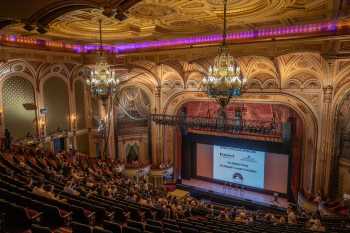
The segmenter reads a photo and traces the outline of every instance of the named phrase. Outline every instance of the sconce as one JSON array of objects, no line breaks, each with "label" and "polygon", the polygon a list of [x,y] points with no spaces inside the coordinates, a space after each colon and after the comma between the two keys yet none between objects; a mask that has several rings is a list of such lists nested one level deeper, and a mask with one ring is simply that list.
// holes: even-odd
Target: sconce
[{"label": "sconce", "polygon": [[70,117],[71,124],[72,128],[72,130],[75,130],[76,126],[76,122],[77,118],[76,114],[71,114]]},{"label": "sconce", "polygon": [[45,117],[40,117],[38,120],[39,132],[39,136],[42,136],[40,135],[44,136],[45,131],[46,121]]},{"label": "sconce", "polygon": [[2,116],[3,112],[3,110],[4,109],[0,108],[0,125],[2,125],[2,118],[3,114]]}]

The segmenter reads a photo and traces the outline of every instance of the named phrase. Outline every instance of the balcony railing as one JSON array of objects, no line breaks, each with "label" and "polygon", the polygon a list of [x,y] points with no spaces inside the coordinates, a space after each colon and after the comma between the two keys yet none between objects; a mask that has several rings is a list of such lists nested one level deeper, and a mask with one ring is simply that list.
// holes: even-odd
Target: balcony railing
[{"label": "balcony railing", "polygon": [[270,121],[248,120],[232,119],[215,118],[197,117],[186,117],[179,115],[174,115],[154,114],[151,116],[154,123],[163,125],[180,127],[180,129],[185,130],[190,130],[213,131],[239,135],[240,134],[254,135],[271,137],[278,138],[282,138],[283,132],[283,128],[282,123],[278,122]]}]

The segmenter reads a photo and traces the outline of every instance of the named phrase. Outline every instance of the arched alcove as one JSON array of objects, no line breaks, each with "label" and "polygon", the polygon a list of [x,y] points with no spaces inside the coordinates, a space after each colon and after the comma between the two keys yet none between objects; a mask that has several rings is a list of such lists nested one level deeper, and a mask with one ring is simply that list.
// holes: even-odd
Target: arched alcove
[{"label": "arched alcove", "polygon": [[350,93],[347,93],[342,99],[337,111],[336,120],[337,118],[336,127],[336,133],[335,156],[335,160],[334,165],[335,171],[333,175],[336,176],[334,180],[335,182],[333,185],[333,193],[341,197],[345,194],[350,193],[350,140]]},{"label": "arched alcove", "polygon": [[34,135],[36,134],[36,123],[35,100],[35,96],[33,87],[30,81],[24,78],[18,76],[14,76],[9,78],[4,81],[2,88],[3,111],[4,113],[4,122],[5,128],[9,129],[12,135],[15,139],[25,137],[27,133]]},{"label": "arched alcove", "polygon": [[77,124],[77,130],[86,128],[86,126],[85,101],[84,85],[83,81],[79,80],[78,80],[74,83],[75,97],[75,101]]},{"label": "arched alcove", "polygon": [[47,108],[47,114],[46,118],[47,124],[47,134],[51,134],[59,129],[64,130],[68,130],[69,126],[68,124],[69,114],[69,100],[68,89],[66,84],[62,78],[58,77],[51,77],[45,81],[43,85],[44,106]]},{"label": "arched alcove", "polygon": [[120,159],[129,163],[135,161],[139,161],[143,163],[149,163],[151,159],[149,151],[150,149],[150,131],[148,122],[148,118],[150,113],[151,105],[150,99],[146,91],[140,87],[133,86],[129,86],[122,89],[119,95],[117,104],[118,112],[117,118],[118,144],[118,148]]}]

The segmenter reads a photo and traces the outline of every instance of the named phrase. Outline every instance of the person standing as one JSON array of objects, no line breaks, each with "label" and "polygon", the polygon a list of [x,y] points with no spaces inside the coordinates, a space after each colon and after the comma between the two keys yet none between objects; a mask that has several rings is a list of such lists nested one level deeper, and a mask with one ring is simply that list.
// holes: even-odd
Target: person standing
[{"label": "person standing", "polygon": [[5,144],[4,142],[5,146],[5,151],[9,151],[11,148],[11,146],[12,140],[10,131],[7,129],[5,129]]}]

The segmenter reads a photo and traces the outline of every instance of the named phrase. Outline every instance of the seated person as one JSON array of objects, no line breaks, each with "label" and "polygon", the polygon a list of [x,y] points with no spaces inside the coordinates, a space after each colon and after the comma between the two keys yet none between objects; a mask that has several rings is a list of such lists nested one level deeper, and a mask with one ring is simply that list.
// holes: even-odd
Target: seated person
[{"label": "seated person", "polygon": [[67,182],[66,186],[64,188],[64,192],[69,193],[67,194],[71,194],[75,196],[79,196],[80,194],[80,192],[76,191],[74,188],[73,182]]},{"label": "seated person", "polygon": [[294,212],[291,208],[288,208],[287,211],[288,219],[288,223],[291,224],[297,224],[297,218]]},{"label": "seated person", "polygon": [[45,196],[46,194],[46,192],[44,188],[44,183],[40,183],[38,186],[34,186],[33,190],[32,191],[33,193],[38,195]]},{"label": "seated person", "polygon": [[67,200],[61,199],[60,199],[58,195],[56,196],[54,192],[54,186],[52,185],[46,188],[46,193],[45,197],[55,200],[60,201],[65,201]]},{"label": "seated person", "polygon": [[314,219],[310,228],[311,231],[314,231],[325,232],[325,228],[321,223],[319,219]]}]

